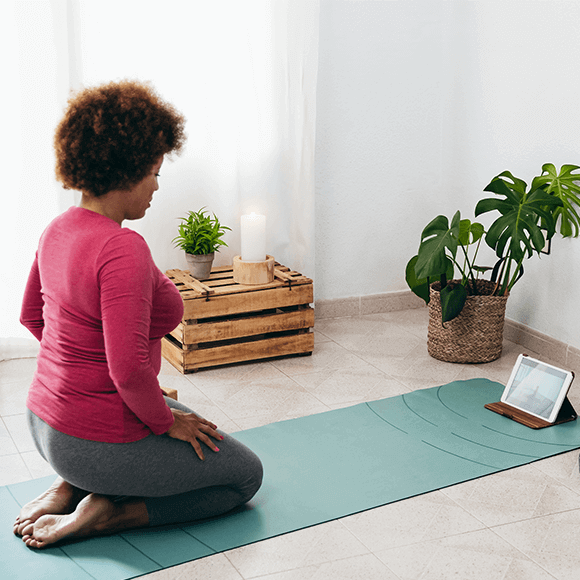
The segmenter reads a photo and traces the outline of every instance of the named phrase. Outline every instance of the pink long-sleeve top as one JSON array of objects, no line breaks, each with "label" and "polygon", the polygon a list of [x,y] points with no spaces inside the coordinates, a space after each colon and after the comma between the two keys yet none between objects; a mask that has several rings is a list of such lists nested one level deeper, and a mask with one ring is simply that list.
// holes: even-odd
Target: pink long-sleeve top
[{"label": "pink long-sleeve top", "polygon": [[53,221],[43,233],[25,291],[20,322],[29,329],[40,342],[37,369],[27,397],[27,407],[52,427],[68,435],[90,440],[115,443],[137,441],[152,433],[158,435],[167,431],[173,422],[173,416],[162,395],[157,377],[161,364],[161,338],[177,326],[183,315],[183,302],[175,286],[155,265],[145,240],[137,233],[100,214],[78,207],[72,207]]}]

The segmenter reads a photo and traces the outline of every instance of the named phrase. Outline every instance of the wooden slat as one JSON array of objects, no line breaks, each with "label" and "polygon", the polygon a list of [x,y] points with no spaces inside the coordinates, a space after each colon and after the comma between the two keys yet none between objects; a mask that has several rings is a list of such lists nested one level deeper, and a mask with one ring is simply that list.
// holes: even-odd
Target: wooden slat
[{"label": "wooden slat", "polygon": [[164,337],[161,342],[162,352],[162,356],[171,364],[176,368],[182,372],[184,372],[184,363],[183,350],[166,338]]},{"label": "wooden slat", "polygon": [[236,319],[196,324],[181,325],[181,333],[171,334],[183,344],[191,344],[220,341],[269,333],[309,328],[314,326],[314,310],[308,307],[303,309],[287,312],[281,312],[273,314],[261,314],[257,316],[250,316]]},{"label": "wooden slat", "polygon": [[222,268],[221,272],[212,273],[211,277],[202,283],[193,278],[189,273],[181,270],[168,270],[166,273],[176,284],[184,300],[199,299],[207,299],[208,294],[223,295],[252,292],[258,292],[272,288],[284,288],[312,284],[312,280],[279,264],[276,268],[276,277],[272,283],[257,286],[237,284],[233,279],[233,270],[231,275]]},{"label": "wooden slat", "polygon": [[184,343],[183,337],[184,335],[185,324],[182,321],[172,332],[168,333],[172,336],[182,344]]},{"label": "wooden slat", "polygon": [[170,388],[161,386],[161,391],[162,391],[164,395],[177,401],[178,399],[178,391],[175,389]]},{"label": "wooden slat", "polygon": [[314,347],[314,333],[305,333],[271,338],[261,341],[243,342],[221,347],[186,351],[184,355],[184,372],[190,372],[201,368],[238,362],[242,362],[295,354],[308,354],[312,352]]},{"label": "wooden slat", "polygon": [[214,287],[214,294],[217,295],[223,296],[241,293],[254,292],[261,292],[261,291],[273,288],[278,288],[282,286],[277,280],[266,284],[256,285],[246,285],[233,282],[230,284],[225,284]]},{"label": "wooden slat", "polygon": [[313,285],[302,285],[290,288],[282,286],[275,288],[265,289],[258,292],[252,292],[221,295],[216,292],[209,300],[184,300],[184,320],[196,320],[233,314],[257,312],[262,310],[313,303]]},{"label": "wooden slat", "polygon": [[292,281],[292,277],[290,275],[278,268],[275,268],[275,276],[283,281]]},{"label": "wooden slat", "polygon": [[209,294],[213,294],[215,292],[213,289],[199,281],[195,279],[192,279],[191,283],[194,287],[197,290],[203,293]]},{"label": "wooden slat", "polygon": [[212,269],[212,276],[215,274],[219,274],[228,272],[231,273],[233,272],[233,267],[231,264],[226,266],[214,267]]},{"label": "wooden slat", "polygon": [[202,294],[213,294],[214,290],[208,286],[196,279],[188,272],[180,270],[171,270],[171,276],[174,281],[181,282],[184,286],[197,291]]},{"label": "wooden slat", "polygon": [[231,280],[219,280],[214,283],[211,280],[207,281],[209,286],[214,290],[216,295],[219,294],[223,295],[230,294],[250,292],[257,292],[271,288],[288,288],[289,284],[298,286],[299,285],[312,284],[312,280],[300,275],[300,276],[293,278],[292,277],[287,280],[283,280],[275,278],[272,282],[266,284],[256,285],[249,285],[239,284],[233,281],[233,277]]}]

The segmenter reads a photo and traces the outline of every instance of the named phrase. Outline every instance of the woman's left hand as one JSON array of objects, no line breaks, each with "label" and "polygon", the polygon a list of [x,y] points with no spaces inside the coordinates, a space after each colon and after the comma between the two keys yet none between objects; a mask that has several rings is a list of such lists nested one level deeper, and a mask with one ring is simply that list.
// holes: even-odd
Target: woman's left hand
[{"label": "woman's left hand", "polygon": [[205,460],[200,441],[204,443],[215,452],[220,451],[209,437],[219,440],[223,440],[223,438],[216,430],[218,426],[198,416],[194,413],[187,413],[178,409],[170,408],[174,418],[174,423],[169,429],[166,434],[173,438],[179,439],[190,443],[201,460]]}]

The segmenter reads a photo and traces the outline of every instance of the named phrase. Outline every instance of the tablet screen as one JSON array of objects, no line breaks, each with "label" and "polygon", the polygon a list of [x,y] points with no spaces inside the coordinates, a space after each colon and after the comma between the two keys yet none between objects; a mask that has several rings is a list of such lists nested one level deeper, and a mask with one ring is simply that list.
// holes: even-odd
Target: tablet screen
[{"label": "tablet screen", "polygon": [[502,399],[506,403],[551,422],[555,420],[571,380],[571,373],[562,370],[525,356],[520,356],[519,363],[514,369],[506,393]]}]

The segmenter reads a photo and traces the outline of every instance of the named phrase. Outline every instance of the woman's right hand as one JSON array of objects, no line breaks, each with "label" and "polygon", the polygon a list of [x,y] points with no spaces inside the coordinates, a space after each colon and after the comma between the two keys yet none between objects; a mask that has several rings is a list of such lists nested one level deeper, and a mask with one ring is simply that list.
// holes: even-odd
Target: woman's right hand
[{"label": "woman's right hand", "polygon": [[170,408],[174,418],[174,423],[169,429],[166,434],[173,438],[179,439],[190,443],[201,460],[204,460],[204,455],[199,441],[204,443],[215,452],[220,451],[209,437],[219,440],[223,440],[223,437],[216,431],[217,426],[193,413],[189,413],[176,409]]}]

